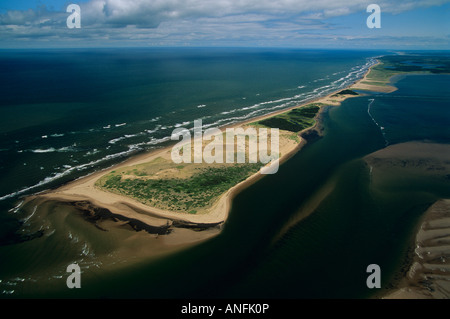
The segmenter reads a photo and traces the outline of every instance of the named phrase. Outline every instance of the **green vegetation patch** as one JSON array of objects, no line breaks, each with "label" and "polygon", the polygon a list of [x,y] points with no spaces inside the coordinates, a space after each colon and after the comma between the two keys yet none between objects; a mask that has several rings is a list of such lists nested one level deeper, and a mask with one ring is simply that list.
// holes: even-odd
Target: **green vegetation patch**
[{"label": "green vegetation patch", "polygon": [[258,171],[260,168],[261,164],[228,164],[216,167],[194,167],[195,173],[186,178],[139,178],[140,174],[135,178],[131,178],[126,174],[109,173],[97,181],[96,185],[108,191],[130,197],[143,203],[154,207],[193,214],[197,213],[199,208],[203,208],[211,206],[221,195],[229,189]]},{"label": "green vegetation patch", "polygon": [[293,132],[299,132],[307,128],[312,127],[315,123],[314,119],[316,115],[320,108],[321,104],[317,103],[313,104],[309,104],[303,107],[297,108],[282,114],[260,121],[255,123],[266,127],[273,128],[277,128],[281,130],[285,130]]},{"label": "green vegetation patch", "polygon": [[436,54],[432,56],[422,55],[400,55],[384,56],[377,59],[382,63],[371,68],[371,70],[366,79],[362,83],[371,85],[382,86],[390,85],[390,80],[393,76],[398,74],[415,73],[435,74],[450,73],[450,56]]},{"label": "green vegetation patch", "polygon": [[381,64],[375,66],[371,68],[371,70],[367,77],[363,82],[363,83],[373,85],[385,86],[390,84],[390,78],[395,75],[400,73],[399,71],[395,71],[391,69],[384,67],[389,67],[389,64],[385,64],[385,62],[381,60]]},{"label": "green vegetation patch", "polygon": [[343,90],[333,95],[333,96],[344,95],[359,95],[358,93],[354,91],[349,89],[344,89],[346,90]]},{"label": "green vegetation patch", "polygon": [[390,70],[398,72],[424,72],[436,74],[446,73],[450,73],[450,57],[445,54],[440,54],[438,53],[433,55],[400,55],[384,56],[380,58],[384,65],[384,69]]}]

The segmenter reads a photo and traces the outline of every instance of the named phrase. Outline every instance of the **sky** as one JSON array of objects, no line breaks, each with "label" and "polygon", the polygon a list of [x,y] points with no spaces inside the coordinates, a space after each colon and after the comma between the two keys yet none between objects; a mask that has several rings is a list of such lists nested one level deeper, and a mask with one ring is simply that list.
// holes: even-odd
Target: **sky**
[{"label": "sky", "polygon": [[[272,47],[411,50],[450,50],[450,0],[232,0],[20,0],[0,0],[0,48],[107,47],[151,47],[166,46],[219,47]],[[371,13],[367,11],[367,6],[373,3],[380,7],[381,28],[369,28],[366,22]],[[80,28],[68,28],[67,20],[71,13],[66,12],[68,5],[73,3],[80,6]]]}]

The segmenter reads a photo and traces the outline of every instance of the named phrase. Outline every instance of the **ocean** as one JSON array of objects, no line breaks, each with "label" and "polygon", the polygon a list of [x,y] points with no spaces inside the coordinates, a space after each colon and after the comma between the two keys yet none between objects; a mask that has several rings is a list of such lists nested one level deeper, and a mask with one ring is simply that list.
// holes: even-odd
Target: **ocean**
[{"label": "ocean", "polygon": [[360,77],[375,60],[369,58],[376,54],[367,52],[228,49],[125,49],[80,50],[18,51],[0,51],[0,64],[2,70],[0,103],[2,123],[0,130],[0,173],[2,180],[0,187],[0,201],[35,192],[66,182],[134,154],[157,147],[168,141],[174,128],[181,127],[192,128],[194,119],[203,119],[204,128],[226,125],[285,108],[319,97],[348,85]]},{"label": "ocean", "polygon": [[[237,196],[223,231],[219,236],[191,248],[160,258],[140,258],[144,247],[150,249],[147,235],[120,228],[104,233],[85,220],[70,207],[57,203],[21,205],[21,197],[51,188],[110,166],[136,154],[168,145],[172,129],[179,127],[193,128],[193,120],[202,119],[204,128],[226,125],[300,104],[345,87],[361,77],[382,52],[275,49],[175,49],[4,50],[0,52],[1,78],[0,115],[0,292],[2,297],[146,297],[160,298],[219,297],[365,297],[372,294],[365,285],[365,264],[376,258],[386,272],[383,283],[387,284],[402,262],[415,221],[437,194],[425,193],[411,201],[408,195],[375,198],[368,182],[371,174],[360,158],[388,145],[410,140],[432,140],[448,144],[448,111],[443,109],[450,97],[442,93],[448,85],[448,76],[410,76],[398,80],[399,91],[389,94],[372,94],[350,99],[324,113],[324,137],[306,147],[282,166],[277,174],[266,177]],[[83,268],[83,288],[76,291],[68,289],[65,284],[67,264],[77,261]],[[300,223],[295,221],[306,205],[313,207],[313,213]],[[430,106],[425,117],[421,106],[424,101]],[[416,122],[414,132],[408,128]],[[435,90],[430,94],[427,85]]]}]

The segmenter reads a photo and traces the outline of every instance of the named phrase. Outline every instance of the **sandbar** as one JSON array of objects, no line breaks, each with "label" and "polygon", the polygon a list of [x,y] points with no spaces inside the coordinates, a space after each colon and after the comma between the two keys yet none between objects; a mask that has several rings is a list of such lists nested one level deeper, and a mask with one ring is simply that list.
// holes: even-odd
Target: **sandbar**
[{"label": "sandbar", "polygon": [[[259,172],[252,175],[245,180],[232,187],[222,195],[218,201],[205,214],[192,214],[169,211],[146,205],[132,198],[103,190],[95,185],[96,181],[112,171],[122,168],[149,162],[159,157],[170,158],[171,146],[144,154],[138,155],[112,167],[68,183],[56,189],[43,192],[30,198],[40,197],[42,199],[73,203],[78,202],[87,202],[95,206],[107,209],[112,213],[127,219],[136,219],[146,224],[157,227],[170,226],[176,224],[205,227],[220,227],[226,220],[231,207],[233,197],[241,191],[264,176]],[[318,98],[309,102],[245,121],[221,128],[223,130],[229,127],[243,127],[247,124],[269,118],[309,104],[314,103],[330,106],[338,106],[343,100],[359,95],[347,94],[338,94],[341,90],[333,92],[324,97]],[[301,135],[310,130],[317,130],[317,121],[315,125],[300,132],[298,142],[293,142],[286,139],[280,141],[280,150],[281,156],[279,160],[280,165],[302,148],[308,142]],[[380,63],[378,63],[369,68],[363,79],[350,85],[345,89],[359,89],[361,81],[366,79],[372,68]]]}]

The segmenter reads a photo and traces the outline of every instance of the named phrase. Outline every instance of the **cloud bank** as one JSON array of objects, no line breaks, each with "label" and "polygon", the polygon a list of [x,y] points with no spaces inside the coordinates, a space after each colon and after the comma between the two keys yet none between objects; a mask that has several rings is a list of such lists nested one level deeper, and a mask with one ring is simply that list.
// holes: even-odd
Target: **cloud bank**
[{"label": "cloud bank", "polygon": [[[72,1],[81,6],[82,29],[69,31],[65,25],[69,13],[48,10],[45,6],[23,10],[11,10],[0,14],[0,36],[5,42],[22,41],[62,42],[67,41],[107,41],[144,43],[150,45],[161,45],[221,42],[225,44],[238,41],[264,44],[273,41],[285,41],[289,38],[294,39],[302,39],[315,37],[327,39],[332,35],[329,31],[339,27],[328,22],[330,18],[347,16],[356,13],[365,12],[367,5],[375,1],[355,0],[338,1],[334,0],[170,0],[91,0],[87,2]],[[383,13],[399,14],[407,11],[442,5],[450,0],[403,0],[393,1],[381,0],[376,2],[382,9]]]}]

